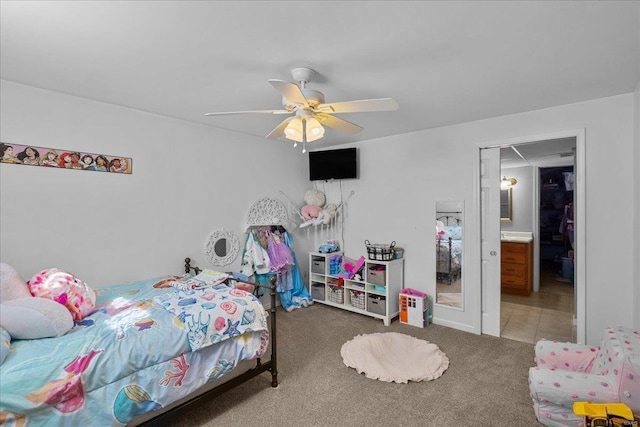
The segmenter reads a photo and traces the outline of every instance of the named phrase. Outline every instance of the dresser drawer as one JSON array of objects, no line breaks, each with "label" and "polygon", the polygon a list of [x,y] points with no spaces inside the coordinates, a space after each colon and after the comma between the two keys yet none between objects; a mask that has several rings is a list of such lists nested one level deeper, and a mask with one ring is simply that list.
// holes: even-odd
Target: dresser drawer
[{"label": "dresser drawer", "polygon": [[527,279],[523,276],[509,275],[501,275],[501,286],[508,288],[525,289],[528,283]]},{"label": "dresser drawer", "polygon": [[527,261],[528,244],[510,243],[502,243],[501,248],[501,263],[511,263],[526,264],[528,260]]},{"label": "dresser drawer", "polygon": [[511,276],[520,277],[524,280],[527,275],[527,266],[523,264],[509,263],[501,263],[501,276]]},{"label": "dresser drawer", "polygon": [[532,243],[501,242],[501,291],[508,294],[527,296],[531,294],[533,273],[532,268]]},{"label": "dresser drawer", "polygon": [[506,242],[502,242],[501,245],[501,249],[503,252],[517,254],[524,254],[526,253],[528,248],[528,244],[526,243],[518,243]]},{"label": "dresser drawer", "polygon": [[522,253],[522,254],[507,252],[502,252],[501,257],[501,263],[510,263],[525,264],[527,263],[527,259],[526,254]]}]

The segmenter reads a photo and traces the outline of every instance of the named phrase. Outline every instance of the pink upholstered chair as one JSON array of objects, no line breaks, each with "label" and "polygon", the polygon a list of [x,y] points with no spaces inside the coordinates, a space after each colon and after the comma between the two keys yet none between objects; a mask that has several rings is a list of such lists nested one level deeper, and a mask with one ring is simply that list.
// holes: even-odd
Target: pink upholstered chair
[{"label": "pink upholstered chair", "polygon": [[535,415],[542,424],[549,426],[583,426],[583,419],[573,413],[573,403],[577,401],[585,401],[601,403],[619,402],[628,405],[636,418],[640,418],[640,332],[626,327],[617,326],[607,328],[602,334],[599,348],[544,340],[539,341],[535,346],[536,367],[530,368],[529,375],[530,394],[533,400]]}]

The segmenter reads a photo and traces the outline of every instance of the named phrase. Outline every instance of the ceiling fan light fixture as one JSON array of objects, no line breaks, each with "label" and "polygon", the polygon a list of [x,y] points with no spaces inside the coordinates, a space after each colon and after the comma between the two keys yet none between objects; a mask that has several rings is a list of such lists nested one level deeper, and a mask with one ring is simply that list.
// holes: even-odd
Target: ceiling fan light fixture
[{"label": "ceiling fan light fixture", "polygon": [[311,142],[321,138],[324,136],[325,131],[321,124],[320,124],[318,120],[313,117],[305,119],[306,132],[306,136],[307,142]]},{"label": "ceiling fan light fixture", "polygon": [[288,123],[284,131],[285,137],[288,139],[298,142],[303,142],[303,125],[302,121],[298,116]]},{"label": "ceiling fan light fixture", "polygon": [[315,74],[314,70],[304,67],[291,69],[292,76],[297,83],[289,82],[277,79],[269,79],[268,81],[281,96],[284,109],[276,110],[257,110],[205,113],[206,116],[224,116],[238,114],[295,114],[283,120],[265,137],[269,139],[285,138],[300,143],[312,142],[324,137],[325,131],[325,126],[350,135],[354,135],[362,131],[362,127],[341,118],[334,116],[334,114],[384,111],[394,111],[398,109],[398,103],[391,98],[364,99],[331,103],[325,103],[325,98],[322,92],[307,88],[307,85]]},{"label": "ceiling fan light fixture", "polygon": [[297,142],[312,142],[321,138],[324,136],[325,130],[318,120],[313,117],[296,117],[290,121],[284,130],[284,134],[286,138]]}]

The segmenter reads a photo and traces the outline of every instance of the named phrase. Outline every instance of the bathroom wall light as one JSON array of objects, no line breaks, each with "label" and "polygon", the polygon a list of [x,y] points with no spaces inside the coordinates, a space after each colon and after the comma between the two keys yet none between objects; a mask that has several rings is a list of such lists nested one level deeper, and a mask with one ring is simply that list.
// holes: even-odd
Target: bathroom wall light
[{"label": "bathroom wall light", "polygon": [[509,189],[510,188],[517,184],[517,180],[514,178],[506,178],[506,176],[504,176],[501,182],[501,190]]}]

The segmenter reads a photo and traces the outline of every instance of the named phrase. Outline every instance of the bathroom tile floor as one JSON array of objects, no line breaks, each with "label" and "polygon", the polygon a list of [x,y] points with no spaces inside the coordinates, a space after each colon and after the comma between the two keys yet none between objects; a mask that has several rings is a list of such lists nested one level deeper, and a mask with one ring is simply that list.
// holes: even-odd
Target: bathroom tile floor
[{"label": "bathroom tile floor", "polygon": [[576,329],[573,324],[574,302],[574,291],[573,284],[564,279],[557,273],[557,269],[553,263],[542,265],[540,276],[540,290],[527,297],[502,294],[501,299],[501,337],[529,343],[534,343],[541,339],[557,340],[563,342],[576,342]]}]

